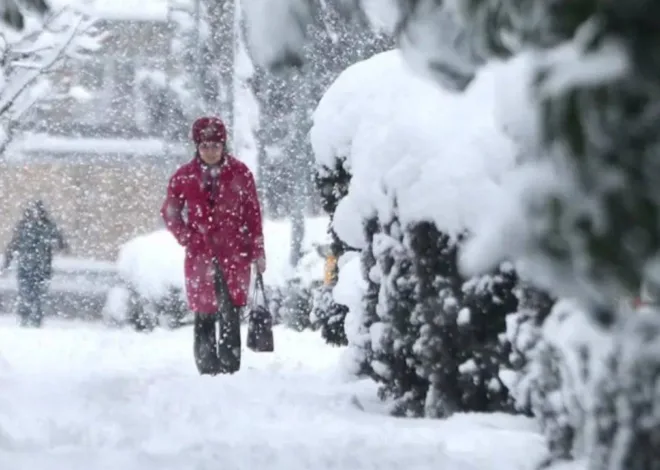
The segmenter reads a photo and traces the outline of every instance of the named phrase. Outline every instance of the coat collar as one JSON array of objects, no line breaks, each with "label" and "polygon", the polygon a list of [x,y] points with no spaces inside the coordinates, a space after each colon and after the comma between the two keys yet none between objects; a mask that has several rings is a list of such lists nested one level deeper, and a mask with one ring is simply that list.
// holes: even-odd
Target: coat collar
[{"label": "coat collar", "polygon": [[[226,171],[231,170],[235,165],[235,158],[228,154],[219,166],[220,174],[226,173]],[[193,167],[196,173],[200,175],[206,170],[211,168],[203,163],[201,159],[196,155],[192,162]]]}]

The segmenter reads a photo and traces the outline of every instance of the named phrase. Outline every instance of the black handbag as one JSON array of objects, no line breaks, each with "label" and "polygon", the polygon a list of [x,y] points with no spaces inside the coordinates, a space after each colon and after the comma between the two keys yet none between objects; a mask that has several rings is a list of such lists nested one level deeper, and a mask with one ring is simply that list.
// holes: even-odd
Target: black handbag
[{"label": "black handbag", "polygon": [[[247,342],[247,347],[256,352],[274,352],[273,322],[272,316],[268,308],[268,304],[262,275],[257,272],[254,300],[250,310],[248,319]],[[260,290],[264,303],[260,305],[257,301],[257,297]]]}]

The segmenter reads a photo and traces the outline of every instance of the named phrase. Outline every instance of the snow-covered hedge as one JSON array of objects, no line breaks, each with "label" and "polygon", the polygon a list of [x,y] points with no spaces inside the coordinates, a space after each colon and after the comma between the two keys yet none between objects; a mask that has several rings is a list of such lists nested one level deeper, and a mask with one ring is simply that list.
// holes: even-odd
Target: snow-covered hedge
[{"label": "snow-covered hedge", "polygon": [[657,444],[660,440],[659,356],[660,313],[655,306],[634,312],[631,308],[618,328],[606,330],[573,301],[563,299],[554,305],[550,297],[512,299],[513,291],[536,295],[530,286],[519,286],[516,272],[524,274],[525,280],[544,281],[532,261],[517,265],[515,272],[506,262],[492,275],[462,278],[456,259],[466,240],[473,241],[467,262],[473,267],[490,263],[503,252],[487,252],[495,244],[501,248],[524,240],[524,232],[535,228],[502,223],[499,216],[510,222],[520,194],[518,163],[534,160],[527,147],[536,119],[528,107],[526,57],[486,65],[463,94],[448,93],[412,74],[395,50],[350,67],[330,88],[315,113],[312,140],[321,173],[331,175],[340,168],[351,176],[348,193],[339,203],[333,217],[333,229],[343,241],[362,250],[343,259],[333,298],[348,308],[345,329],[349,344],[343,361],[353,374],[368,375],[381,383],[381,396],[394,399],[394,413],[439,416],[458,410],[505,409],[514,404],[518,410],[536,416],[547,438],[549,464],[568,459],[581,460],[575,468],[610,469],[657,467]]},{"label": "snow-covered hedge", "polygon": [[660,405],[660,390],[656,379],[660,366],[658,358],[660,331],[660,310],[629,311],[629,318],[617,333],[603,328],[575,302],[562,299],[548,312],[548,304],[539,310],[523,308],[508,317],[507,336],[511,346],[513,372],[507,370],[503,374],[519,409],[534,414],[546,436],[548,451],[547,465],[571,459],[578,461],[580,469],[656,468],[657,462],[657,443],[660,436],[660,414],[656,411]]},{"label": "snow-covered hedge", "polygon": [[[167,230],[162,229],[132,238],[121,247],[116,266],[124,285],[115,288],[109,293],[104,310],[105,318],[114,323],[130,322],[141,328],[148,328],[162,320],[170,324],[175,324],[189,315],[186,301],[184,267],[185,251]],[[270,308],[277,321],[291,325],[307,327],[310,323],[309,315],[311,310],[312,288],[322,282],[324,259],[315,246],[328,243],[327,231],[328,217],[314,217],[305,220],[305,238],[303,244],[306,254],[296,267],[289,266],[289,253],[291,234],[290,221],[264,220],[265,246],[268,263],[264,278]]]},{"label": "snow-covered hedge", "polygon": [[[515,164],[518,147],[503,131],[496,118],[494,82],[505,67],[499,63],[484,69],[463,95],[443,90],[415,75],[404,62],[399,50],[383,53],[348,68],[327,91],[315,112],[311,138],[322,176],[341,170],[351,175],[348,194],[338,203],[331,226],[346,244],[362,249],[360,268],[363,282],[354,282],[358,264],[354,257],[342,267],[335,299],[350,308],[345,327],[349,343],[347,365],[355,372],[367,374],[382,383],[381,396],[394,399],[397,414],[444,416],[458,410],[508,409],[510,401],[498,373],[507,356],[501,339],[507,314],[517,310],[517,300],[512,292],[518,278],[510,266],[503,265],[499,271],[467,280],[459,274],[456,253],[465,238],[476,231],[483,214],[494,211],[505,190],[500,181]],[[348,272],[351,282],[343,282]]]},{"label": "snow-covered hedge", "polygon": [[117,261],[117,270],[123,282],[122,286],[116,287],[109,293],[104,312],[107,319],[117,323],[129,323],[140,329],[152,327],[161,322],[174,326],[184,319],[189,313],[185,296],[184,258],[185,254],[184,250],[167,230],[161,229],[132,239],[121,247]]},{"label": "snow-covered hedge", "polygon": [[325,260],[317,245],[306,250],[298,263],[286,279],[283,285],[277,287],[271,286],[273,293],[277,297],[272,305],[277,322],[298,331],[314,327],[314,319],[312,315],[313,304],[316,291],[322,286]]}]

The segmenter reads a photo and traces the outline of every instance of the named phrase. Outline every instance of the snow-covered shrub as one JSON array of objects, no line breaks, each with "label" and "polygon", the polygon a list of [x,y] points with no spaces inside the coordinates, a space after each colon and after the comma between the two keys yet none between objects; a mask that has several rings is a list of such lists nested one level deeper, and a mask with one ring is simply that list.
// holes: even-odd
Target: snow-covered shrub
[{"label": "snow-covered shrub", "polygon": [[[123,309],[125,313],[123,321],[132,325],[139,330],[149,330],[160,323],[173,327],[179,325],[190,312],[187,306],[187,300],[185,296],[184,257],[184,250],[167,230],[163,229],[151,233],[139,236],[125,243],[120,249],[117,263],[117,267],[127,293],[110,300],[114,303],[121,298],[124,303]],[[118,305],[107,306],[116,312],[120,309]]]},{"label": "snow-covered shrub", "polygon": [[500,366],[506,364],[507,356],[501,337],[505,330],[505,316],[518,308],[512,290],[516,282],[515,272],[505,270],[467,280],[459,275],[456,252],[464,234],[474,231],[482,213],[495,208],[502,190],[500,179],[515,163],[516,147],[497,126],[494,117],[493,79],[498,66],[485,70],[464,95],[441,90],[416,76],[402,61],[399,51],[390,51],[348,68],[328,90],[315,113],[312,140],[318,164],[339,174],[340,169],[351,176],[347,194],[338,202],[331,226],[346,244],[362,249],[365,288],[361,307],[353,312],[350,306],[346,322],[351,370],[366,373],[382,384],[380,395],[394,400],[394,412],[399,414],[445,416],[457,410],[509,409],[510,399],[499,377]]},{"label": "snow-covered shrub", "polygon": [[431,223],[423,222],[415,226],[411,233],[410,245],[415,257],[415,269],[418,281],[417,300],[413,314],[413,321],[420,326],[420,333],[414,348],[416,363],[420,374],[428,378],[430,387],[426,396],[425,410],[427,416],[434,417],[446,416],[460,409],[462,395],[459,378],[462,372],[470,374],[474,368],[464,367],[467,363],[461,355],[459,337],[459,328],[471,319],[461,307],[460,296],[461,279],[457,272],[456,259],[457,239],[441,233]]},{"label": "snow-covered shrub", "polygon": [[281,286],[273,286],[272,288],[278,291],[277,315],[279,322],[294,330],[300,331],[314,327],[312,315],[314,292],[323,284],[324,264],[325,260],[322,255],[320,247],[315,245],[305,252],[293,271]]},{"label": "snow-covered shrub", "polygon": [[289,328],[298,331],[302,331],[311,327],[311,323],[310,316],[312,308],[312,290],[310,286],[304,284],[302,280],[296,278],[288,281],[283,291],[283,295],[279,313],[282,323]]},{"label": "snow-covered shrub", "polygon": [[128,317],[129,298],[130,294],[127,288],[123,286],[116,286],[109,289],[102,311],[102,318],[107,324],[114,325],[120,325],[124,323]]},{"label": "snow-covered shrub", "polygon": [[[456,318],[458,329],[459,350],[462,362],[459,366],[459,388],[461,392],[461,410],[486,411],[509,411],[514,408],[506,384],[500,379],[500,371],[509,367],[508,352],[505,341],[506,317],[518,309],[518,300],[514,292],[518,282],[517,274],[510,263],[502,263],[495,272],[464,279],[461,287],[462,295],[458,297],[460,309]],[[452,266],[458,271],[458,262]]]},{"label": "snow-covered shrub", "polygon": [[[507,88],[518,93],[531,81],[530,132],[522,134],[530,162],[522,167],[514,182],[510,201],[492,214],[493,220],[477,233],[463,265],[473,273],[498,265],[502,260],[524,261],[537,284],[561,296],[576,297],[586,304],[592,316],[611,331],[608,343],[618,346],[603,357],[601,348],[574,345],[567,349],[561,341],[570,337],[584,344],[597,329],[586,321],[581,311],[561,321],[552,314],[547,325],[568,324],[576,330],[558,328],[541,342],[547,373],[539,373],[549,392],[541,403],[569,405],[570,401],[563,393],[566,380],[574,377],[576,363],[582,371],[577,377],[601,377],[601,388],[583,390],[580,399],[599,399],[587,408],[587,422],[595,418],[596,439],[604,453],[589,454],[590,469],[658,468],[655,402],[658,372],[655,368],[657,334],[652,315],[645,318],[616,307],[620,298],[635,296],[647,273],[658,277],[660,184],[656,159],[658,142],[656,105],[660,95],[660,63],[657,59],[659,5],[657,1],[617,2],[478,0],[458,2],[404,0],[397,2],[400,40],[412,61],[431,73],[457,70],[446,65],[454,57],[466,70],[488,56],[504,56],[526,48],[531,50],[530,74],[508,82]],[[278,17],[279,22],[264,31],[255,27],[265,51],[261,62],[272,67],[300,59],[307,25],[315,11],[289,8],[294,2],[278,2],[279,11],[269,11],[269,18]],[[559,444],[571,455],[580,455],[572,435],[580,414],[566,413],[548,422],[558,424],[569,445]],[[441,21],[448,9],[459,10],[465,23],[453,41],[446,41]],[[346,1],[347,9],[355,13],[365,2]],[[460,54],[460,46],[467,43],[470,54]],[[646,419],[639,419],[639,408],[646,408]],[[516,113],[525,107],[509,106]],[[562,441],[551,436],[551,443]]]},{"label": "snow-covered shrub", "polygon": [[351,178],[351,174],[344,167],[342,159],[335,159],[333,167],[329,167],[324,164],[319,165],[316,170],[315,179],[316,187],[321,199],[322,207],[325,212],[332,217],[340,201],[347,194]]},{"label": "snow-covered shrub", "polygon": [[585,397],[589,398],[586,420],[586,453],[589,458],[590,469],[656,469],[660,464],[658,452],[660,444],[660,372],[660,311],[655,308],[641,310],[630,315],[619,331],[613,335],[613,347],[603,362],[591,366],[592,384]]},{"label": "snow-covered shrub", "polygon": [[528,285],[522,284],[518,288],[517,292],[519,299],[518,311],[509,314],[506,319],[506,340],[508,347],[511,370],[505,370],[501,372],[501,378],[509,389],[514,400],[516,409],[528,415],[533,415],[531,395],[535,386],[535,367],[532,363],[536,348],[542,339],[542,327],[554,304],[554,300],[547,293]]},{"label": "snow-covered shrub", "polygon": [[583,315],[570,304],[560,303],[557,308],[551,311],[552,302],[539,291],[526,287],[521,298],[520,309],[507,318],[507,335],[511,348],[511,365],[515,371],[507,384],[515,401],[516,408],[536,418],[547,439],[548,453],[546,464],[558,460],[569,459],[573,457],[576,436],[583,418],[582,410],[577,408],[576,413],[570,414],[569,399],[574,393],[571,376],[566,374],[568,365],[566,361],[567,356],[562,349],[545,337],[544,322],[548,316],[548,323],[557,328],[575,324],[576,317]]},{"label": "snow-covered shrub", "polygon": [[548,294],[528,286],[521,290],[519,311],[507,317],[507,336],[511,349],[511,363],[513,371],[506,371],[505,381],[510,389],[517,408],[535,417],[546,437],[549,457],[541,464],[552,467],[555,462],[577,459],[584,460],[590,470],[641,468],[656,468],[657,450],[659,418],[656,410],[660,404],[657,381],[660,370],[657,351],[660,334],[660,312],[652,309],[627,312],[627,321],[614,332],[603,329],[573,301],[561,300],[556,303]]},{"label": "snow-covered shrub", "polygon": [[594,323],[589,315],[573,301],[561,300],[554,304],[550,296],[536,289],[526,287],[521,296],[521,309],[507,318],[507,335],[511,348],[513,373],[506,379],[518,408],[535,416],[547,440],[548,455],[542,466],[548,466],[561,461],[585,458],[589,456],[594,469],[610,469],[603,462],[608,458],[615,434],[619,431],[617,407],[627,399],[621,394],[620,379],[617,364],[621,356],[616,347],[617,338]]},{"label": "snow-covered shrub", "polygon": [[333,295],[334,285],[322,285],[313,292],[312,309],[310,316],[311,321],[315,329],[319,329],[322,336],[328,344],[339,346],[344,346],[348,344],[345,331],[345,319],[349,308],[342,304],[336,302]]},{"label": "snow-covered shrub", "polygon": [[414,270],[413,254],[404,243],[405,232],[397,220],[393,220],[374,235],[373,252],[381,275],[376,312],[379,318],[370,327],[372,352],[371,365],[377,380],[383,384],[379,390],[379,397],[394,400],[392,411],[394,415],[424,416],[423,402],[428,388],[427,376],[416,371],[414,346],[420,335],[420,325],[413,322],[412,314],[418,302],[416,293],[417,281]]},{"label": "snow-covered shrub", "polygon": [[443,417],[457,411],[480,411],[511,410],[511,402],[507,389],[500,378],[501,369],[508,366],[506,345],[502,340],[506,316],[517,309],[517,299],[513,293],[518,278],[510,266],[504,266],[495,273],[465,280],[459,273],[456,254],[462,238],[449,236],[437,230],[433,223],[423,222],[404,228],[395,219],[375,234],[372,252],[377,262],[378,282],[377,320],[369,324],[371,376],[381,383],[380,396],[393,401],[392,412],[397,415]]}]

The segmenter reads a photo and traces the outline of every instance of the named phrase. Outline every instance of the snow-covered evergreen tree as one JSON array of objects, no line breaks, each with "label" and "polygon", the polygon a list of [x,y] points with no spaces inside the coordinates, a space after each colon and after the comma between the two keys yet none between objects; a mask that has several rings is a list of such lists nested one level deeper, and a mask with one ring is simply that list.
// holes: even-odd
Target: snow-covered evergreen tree
[{"label": "snow-covered evergreen tree", "polygon": [[420,223],[411,229],[410,246],[414,256],[415,270],[417,278],[417,302],[411,313],[411,321],[419,327],[419,334],[413,349],[413,357],[417,365],[417,371],[420,376],[428,378],[429,386],[424,405],[426,415],[430,417],[446,417],[461,409],[462,394],[458,379],[460,373],[461,355],[459,339],[460,292],[461,280],[458,274],[456,260],[457,239],[441,233],[432,223]]},{"label": "snow-covered evergreen tree", "polygon": [[510,371],[503,371],[503,376],[514,400],[516,409],[528,415],[533,415],[531,397],[536,371],[533,361],[536,356],[536,349],[542,339],[542,327],[554,304],[554,300],[547,293],[528,285],[522,283],[518,286],[517,293],[519,300],[519,309],[506,317],[507,324],[506,331],[509,354]]},{"label": "snow-covered evergreen tree", "polygon": [[345,331],[345,319],[349,308],[336,302],[333,295],[333,285],[323,285],[314,291],[313,296],[311,316],[315,328],[320,329],[322,336],[328,344],[339,346],[346,346],[348,342]]},{"label": "snow-covered evergreen tree", "polygon": [[[381,395],[394,400],[394,410],[397,414],[444,416],[463,410],[510,409],[510,400],[498,374],[509,358],[499,337],[505,332],[505,315],[517,309],[517,301],[512,292],[517,276],[501,271],[466,279],[458,271],[457,253],[462,233],[470,232],[481,207],[496,200],[501,189],[494,175],[504,172],[513,153],[485,111],[481,117],[471,116],[473,127],[448,132],[442,140],[426,124],[444,122],[449,127],[465,109],[458,107],[463,97],[454,93],[438,92],[433,86],[413,75],[396,50],[379,55],[346,70],[326,93],[316,112],[312,138],[319,163],[326,168],[340,167],[352,173],[348,193],[341,199],[333,219],[333,227],[344,240],[362,249],[363,257],[378,262],[363,278],[368,287],[363,291],[368,308],[377,299],[374,313],[361,311],[362,328],[369,332],[369,342],[357,337],[361,344],[369,344],[374,378],[381,383]],[[491,97],[484,80],[469,96],[483,107],[487,106]],[[367,220],[374,221],[374,243],[365,242],[356,229]],[[455,154],[458,139],[467,143],[489,142]],[[432,103],[433,110],[416,120],[420,109]],[[347,327],[354,331],[352,311],[346,318]],[[349,334],[349,349],[354,341]]]},{"label": "snow-covered evergreen tree", "polygon": [[[511,365],[508,362],[508,351],[505,343],[506,317],[518,309],[518,300],[515,295],[518,279],[517,274],[510,263],[504,263],[491,273],[469,278],[464,281],[461,288],[460,308],[457,320],[459,344],[458,349],[459,355],[464,360],[459,367],[459,388],[462,392],[462,409],[472,411],[507,411],[512,409],[512,401],[507,388],[500,378],[500,373]],[[454,269],[458,270],[458,262]]]},{"label": "snow-covered evergreen tree", "polygon": [[372,367],[378,380],[382,385],[379,391],[380,398],[394,400],[392,412],[396,415],[407,416],[424,416],[423,404],[428,386],[427,379],[416,372],[413,349],[419,335],[419,326],[412,321],[411,313],[417,304],[417,279],[414,268],[413,255],[406,245],[406,233],[396,218],[380,228],[381,232],[374,236],[373,252],[381,274],[379,295],[376,310],[379,320],[370,326],[372,338]]},{"label": "snow-covered evergreen tree", "polygon": [[[507,333],[511,346],[511,365],[517,371],[509,385],[517,408],[534,416],[538,421],[547,441],[548,455],[542,464],[546,466],[558,461],[569,460],[574,457],[576,435],[579,429],[580,417],[572,416],[566,401],[572,386],[565,373],[568,366],[563,351],[545,337],[543,326],[543,317],[547,317],[550,313],[544,294],[536,289],[525,286],[519,311],[509,316]],[[556,324],[572,320],[568,317],[582,314],[578,311],[564,309],[563,315],[558,311],[553,312],[552,322]]]},{"label": "snow-covered evergreen tree", "polygon": [[379,395],[393,403],[392,413],[404,416],[446,417],[457,411],[483,411],[508,410],[512,408],[508,390],[500,378],[501,371],[509,367],[507,350],[503,338],[506,316],[516,310],[518,301],[514,294],[517,278],[510,266],[504,266],[495,273],[466,280],[458,272],[457,253],[462,237],[451,237],[439,231],[432,223],[422,222],[402,229],[396,217],[385,225],[378,224],[373,241],[363,252],[363,260],[373,260],[365,272],[368,287],[364,300],[363,326],[369,333],[370,341],[365,347],[363,368],[381,385]]},{"label": "snow-covered evergreen tree", "polygon": [[587,419],[586,451],[589,458],[589,468],[594,470],[617,469],[659,469],[658,446],[660,439],[660,387],[658,383],[660,372],[660,360],[658,354],[660,343],[660,311],[653,307],[630,316],[607,359],[604,367],[590,370],[596,376],[590,391],[593,395]]},{"label": "snow-covered evergreen tree", "polygon": [[415,348],[420,367],[420,373],[429,379],[430,387],[426,400],[426,415],[434,417],[443,417],[457,411],[490,411],[510,409],[511,403],[507,387],[500,378],[500,374],[508,365],[507,350],[502,339],[506,316],[516,310],[518,301],[514,294],[517,278],[512,266],[504,266],[494,273],[465,280],[458,271],[457,253],[463,237],[451,237],[439,231],[433,224],[426,222],[411,227],[411,246],[413,250],[417,273],[419,298],[413,314],[413,321],[421,325],[420,336]]}]

